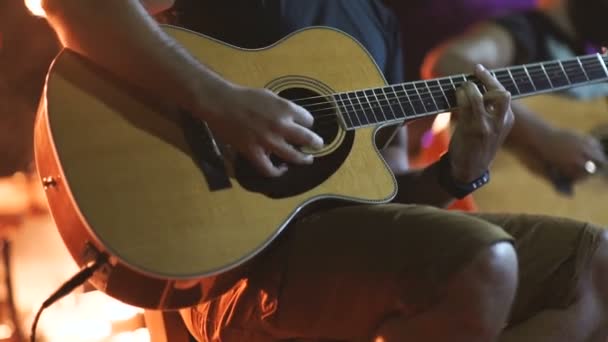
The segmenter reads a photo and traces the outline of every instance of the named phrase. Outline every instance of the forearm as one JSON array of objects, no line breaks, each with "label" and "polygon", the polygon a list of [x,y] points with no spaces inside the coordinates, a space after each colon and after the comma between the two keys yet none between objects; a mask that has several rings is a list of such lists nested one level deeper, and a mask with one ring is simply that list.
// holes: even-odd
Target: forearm
[{"label": "forearm", "polygon": [[215,92],[229,84],[206,68],[194,58],[161,29],[138,0],[47,0],[43,3],[49,22],[57,32],[64,46],[86,57],[95,63],[117,75],[127,82],[142,88],[151,94],[165,99],[193,112],[202,112],[214,109],[206,107],[207,99],[215,98]]},{"label": "forearm", "polygon": [[442,208],[449,206],[455,199],[440,186],[438,180],[438,164],[436,163],[424,169],[420,170],[413,170],[396,175],[399,191],[393,202],[397,203],[412,204],[418,204],[429,205]]},{"label": "forearm", "polygon": [[533,112],[523,104],[516,101],[512,103],[512,108],[515,120],[511,131],[506,140],[506,146],[512,148],[529,150],[527,149],[534,149],[538,145],[539,139],[543,139],[542,133],[550,131],[554,129],[554,127]]}]

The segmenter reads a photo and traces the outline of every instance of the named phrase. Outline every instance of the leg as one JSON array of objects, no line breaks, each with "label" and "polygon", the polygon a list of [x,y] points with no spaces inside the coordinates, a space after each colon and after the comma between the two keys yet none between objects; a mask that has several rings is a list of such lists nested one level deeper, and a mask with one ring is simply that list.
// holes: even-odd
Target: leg
[{"label": "leg", "polygon": [[499,340],[505,342],[516,341],[554,342],[565,341],[607,341],[606,316],[608,305],[608,244],[607,235],[598,228],[577,221],[537,216],[511,216],[481,215],[486,219],[502,226],[515,237],[517,250],[520,261],[520,284],[510,325]]},{"label": "leg", "polygon": [[506,321],[515,295],[517,272],[517,261],[515,252],[511,244],[502,242],[481,251],[472,262],[448,281],[443,300],[432,307],[416,315],[403,315],[393,318],[382,324],[375,341],[446,341],[491,341],[496,340]]},{"label": "leg", "polygon": [[310,216],[291,226],[281,240],[254,262],[251,275],[235,286],[232,291],[211,302],[203,304],[184,315],[194,333],[198,334],[201,340],[244,341],[269,341],[293,338],[351,341],[369,341],[379,333],[388,341],[486,341],[496,336],[504,325],[515,290],[517,265],[511,237],[498,227],[487,222],[467,215],[419,206],[388,205],[384,206],[360,206],[336,209]]}]

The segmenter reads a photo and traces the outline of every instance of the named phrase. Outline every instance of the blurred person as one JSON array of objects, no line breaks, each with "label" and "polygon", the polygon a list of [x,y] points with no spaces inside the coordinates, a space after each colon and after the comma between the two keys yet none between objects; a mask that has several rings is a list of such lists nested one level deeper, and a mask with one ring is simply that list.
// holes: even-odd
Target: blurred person
[{"label": "blurred person", "polygon": [[[466,33],[444,42],[428,54],[422,67],[423,78],[432,78],[464,72],[477,63],[482,63],[490,68],[495,68],[578,56],[599,51],[599,47],[608,41],[608,31],[604,28],[605,18],[608,13],[608,0],[541,0],[538,9],[514,12],[487,20],[476,25]],[[516,120],[513,129],[507,139],[506,144],[531,172],[540,176],[553,184],[557,191],[571,195],[573,183],[583,180],[598,169],[605,167],[606,157],[600,141],[591,135],[579,133],[573,130],[558,128],[537,115],[520,102],[515,101],[512,106]],[[608,94],[608,86],[602,84],[571,89],[565,93],[579,99],[587,99]]]}]

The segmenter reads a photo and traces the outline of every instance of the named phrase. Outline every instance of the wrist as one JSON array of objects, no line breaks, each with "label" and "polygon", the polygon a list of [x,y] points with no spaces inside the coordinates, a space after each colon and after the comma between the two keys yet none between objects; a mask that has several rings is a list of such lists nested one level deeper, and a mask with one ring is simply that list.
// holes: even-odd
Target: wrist
[{"label": "wrist", "polygon": [[[461,199],[488,183],[490,179],[490,175],[487,169],[482,172],[481,175],[477,175],[473,177],[456,174],[452,165],[449,153],[445,153],[437,163],[436,167],[437,169],[437,180],[442,189],[451,195],[456,198]],[[465,178],[465,182],[461,180]]]},{"label": "wrist", "polygon": [[194,87],[193,112],[202,119],[207,119],[220,113],[225,110],[225,104],[230,102],[229,98],[232,98],[234,93],[239,86],[222,79],[214,74],[210,75],[206,73],[203,77],[198,77],[198,81]]}]

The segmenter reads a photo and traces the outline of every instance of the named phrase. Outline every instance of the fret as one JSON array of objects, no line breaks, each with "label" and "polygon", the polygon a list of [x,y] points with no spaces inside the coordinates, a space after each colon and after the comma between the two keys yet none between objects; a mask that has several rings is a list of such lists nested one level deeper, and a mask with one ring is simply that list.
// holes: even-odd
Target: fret
[{"label": "fret", "polygon": [[435,99],[435,95],[434,94],[431,90],[427,81],[423,81],[418,84],[424,84],[425,88],[425,91],[427,91],[428,97],[424,100],[427,101],[430,96],[431,101],[427,107],[427,108],[430,107],[435,109],[432,111],[437,111],[440,109],[439,108]]},{"label": "fret", "polygon": [[412,103],[412,101],[402,85],[396,85],[392,87],[394,93],[402,106],[404,110],[404,117],[411,116],[415,116],[416,112],[414,107]]},{"label": "fret", "polygon": [[454,84],[451,78],[444,78],[439,80],[439,83],[442,91],[446,99],[448,107],[446,108],[453,108],[457,107],[457,101],[456,97]]},{"label": "fret", "polygon": [[347,112],[343,102],[340,98],[340,94],[335,94],[331,96],[334,103],[336,103],[338,109],[337,112],[339,118],[341,118],[341,121],[347,129],[353,127],[353,124],[351,119],[347,114]]},{"label": "fret", "polygon": [[396,117],[395,113],[392,107],[390,102],[382,88],[375,88],[374,92],[377,98],[379,98],[382,107],[385,109],[384,112],[386,120],[394,120]]},{"label": "fret", "polygon": [[463,86],[461,85],[467,81],[465,75],[457,75],[459,76],[454,76],[450,77],[450,79],[455,89],[461,86]]},{"label": "fret", "polygon": [[433,107],[432,109],[433,104],[429,99],[428,94],[426,94],[426,87],[424,87],[424,88],[420,86],[420,83],[412,83],[412,85],[415,91],[418,95],[422,102],[422,104],[425,109],[425,113],[432,112],[433,112]]},{"label": "fret", "polygon": [[426,82],[429,89],[432,95],[435,100],[435,104],[437,105],[438,110],[446,110],[450,108],[449,102],[446,95],[441,86],[439,81],[435,79],[436,80],[430,80]]},{"label": "fret", "polygon": [[[324,105],[319,109],[310,112],[317,118],[321,118],[333,115],[337,116],[342,126],[348,128],[353,126],[350,118],[345,117],[345,111],[344,104],[340,104],[340,102],[338,94],[333,94],[328,98],[324,97],[320,98],[316,98],[304,99],[305,100],[312,100],[304,102],[310,102],[309,105]],[[334,103],[336,104],[335,108],[334,106],[329,107],[323,106],[327,103]],[[302,105],[300,100],[295,99],[294,102],[299,105]],[[306,108],[306,105],[303,106]]]},{"label": "fret", "polygon": [[386,116],[384,112],[384,105],[376,96],[373,90],[369,89],[364,91],[363,91],[370,104],[370,106],[375,115],[375,123],[380,122],[386,120]]},{"label": "fret", "polygon": [[582,62],[581,62],[580,58],[577,57],[576,60],[577,61],[579,66],[581,67],[579,68],[583,71],[585,78],[588,80],[586,81],[590,81],[591,80],[588,75],[586,71],[583,66]]},{"label": "fret", "polygon": [[348,97],[345,93],[340,93],[336,95],[340,100],[342,106],[341,110],[345,119],[345,122],[350,123],[350,127],[355,128],[353,127],[361,126],[359,119],[354,111],[354,107],[352,103]]},{"label": "fret", "polygon": [[509,70],[504,69],[495,72],[495,76],[499,82],[503,85],[504,88],[512,94],[516,95],[520,94],[517,88],[513,79],[508,71]]},{"label": "fret", "polygon": [[526,65],[522,65],[523,69],[524,70],[527,77],[530,81],[530,82],[534,89],[534,91],[537,91],[537,88],[532,77],[531,76],[529,71]]},{"label": "fret", "polygon": [[558,88],[563,87],[569,85],[569,82],[558,62],[546,62],[542,64],[548,75],[550,81],[554,88]]},{"label": "fret", "polygon": [[373,104],[378,102],[373,99],[368,98],[364,91],[356,91],[355,93],[361,104],[364,109],[364,113],[368,124],[378,123],[382,120],[378,118],[377,112],[377,108],[373,108]]},{"label": "fret", "polygon": [[410,102],[414,108],[414,110],[417,116],[418,115],[423,114],[428,112],[425,107],[422,99],[419,93],[412,83],[407,83],[403,85],[402,85],[407,95],[411,100]]},{"label": "fret", "polygon": [[577,60],[568,60],[566,61],[562,61],[561,64],[565,70],[567,76],[571,83],[574,84],[583,83],[589,81],[585,74],[582,68]]},{"label": "fret", "polygon": [[571,85],[573,83],[572,81],[566,72],[566,71],[561,61],[558,61],[556,62],[561,69],[564,75],[565,75],[569,85]]},{"label": "fret", "polygon": [[608,74],[608,66],[607,68],[608,60],[608,56],[604,56],[600,57],[599,53],[598,55],[598,59],[599,59],[606,74],[607,76]]},{"label": "fret", "polygon": [[360,126],[364,126],[368,124],[369,124],[369,122],[365,113],[365,111],[360,101],[359,100],[357,95],[353,92],[350,92],[346,94],[353,105],[352,109],[356,115],[359,121],[360,125]]},{"label": "fret", "polygon": [[533,93],[535,90],[534,86],[532,83],[532,81],[522,67],[513,67],[509,69],[511,74],[513,78],[516,83],[516,86],[520,94],[520,95]]},{"label": "fret", "polygon": [[544,73],[547,78],[548,82],[550,83],[552,88],[556,86],[553,85],[553,83],[551,79],[548,74],[544,64],[542,63],[540,64],[539,64],[542,69]]},{"label": "fret", "polygon": [[388,86],[382,89],[384,94],[387,98],[393,114],[395,115],[395,119],[402,119],[406,118],[407,114],[404,106],[402,104],[406,102],[405,99],[400,98],[395,91],[394,87]]},{"label": "fret", "polygon": [[584,69],[588,77],[592,80],[599,80],[604,79],[608,77],[608,72],[605,70],[602,62],[597,53],[596,55],[585,57],[581,60]]},{"label": "fret", "polygon": [[542,65],[543,64],[537,64],[533,65],[529,65],[525,67],[532,80],[536,91],[542,91],[551,89],[553,87],[547,74]]},{"label": "fret", "polygon": [[519,89],[517,82],[516,82],[510,69],[507,69],[508,74],[511,80],[512,81],[516,91],[514,94],[512,91],[512,94],[516,95],[520,95],[521,93],[521,91]]},{"label": "fret", "polygon": [[382,111],[382,104],[378,102],[378,100],[373,97],[368,98],[364,91],[360,90],[355,92],[366,110],[365,113],[368,123],[372,124],[384,121],[381,111]]}]

